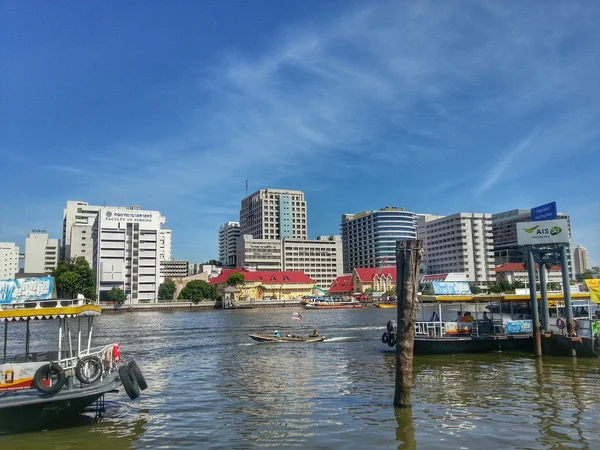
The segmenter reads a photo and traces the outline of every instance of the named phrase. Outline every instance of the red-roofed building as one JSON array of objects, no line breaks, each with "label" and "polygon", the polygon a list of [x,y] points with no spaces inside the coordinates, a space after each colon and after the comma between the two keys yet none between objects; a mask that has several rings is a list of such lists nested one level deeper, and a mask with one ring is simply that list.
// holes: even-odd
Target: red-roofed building
[{"label": "red-roofed building", "polygon": [[[529,282],[528,272],[523,263],[505,263],[493,269],[496,274],[497,281],[504,280],[512,284],[516,281],[527,283]],[[560,266],[552,266],[548,271],[548,283],[558,283],[562,284],[562,275]],[[538,264],[535,265],[536,271],[536,280],[539,280]]]},{"label": "red-roofed building", "polygon": [[345,275],[336,278],[328,291],[332,295],[351,295],[353,292],[352,275]]},{"label": "red-roofed building", "polygon": [[243,298],[247,298],[260,299],[264,298],[289,299],[299,299],[307,295],[311,295],[315,281],[303,272],[299,271],[247,271],[239,269],[224,269],[220,275],[211,279],[209,283],[218,286],[221,291],[225,289],[228,278],[234,273],[240,273],[244,275],[244,285],[238,288],[240,292],[238,294]]},{"label": "red-roofed building", "polygon": [[383,293],[387,291],[394,290],[396,285],[396,267],[387,268],[383,268],[379,274],[379,268],[358,268],[354,269],[351,279],[355,292],[361,292],[363,293],[367,291]]}]

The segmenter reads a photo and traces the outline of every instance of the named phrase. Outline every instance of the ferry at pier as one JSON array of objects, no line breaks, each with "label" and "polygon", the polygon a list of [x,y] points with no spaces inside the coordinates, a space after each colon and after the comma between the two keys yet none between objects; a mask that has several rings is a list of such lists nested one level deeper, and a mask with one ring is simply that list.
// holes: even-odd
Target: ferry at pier
[{"label": "ferry at pier", "polygon": [[[147,388],[147,383],[138,365],[132,359],[127,365],[121,360],[119,344],[115,342],[92,348],[92,335],[95,317],[101,315],[101,309],[96,303],[81,297],[77,299],[46,299],[41,301],[7,302],[0,304],[0,321],[3,325],[3,351],[0,367],[0,433],[40,429],[74,417],[84,412],[95,412],[97,417],[104,413],[104,395],[117,392],[121,385],[131,400],[140,396],[140,391]],[[31,333],[35,331],[40,322],[57,321],[58,335],[57,347],[40,352],[31,348]],[[9,328],[14,328],[23,344],[23,354],[7,355],[8,348]]]}]

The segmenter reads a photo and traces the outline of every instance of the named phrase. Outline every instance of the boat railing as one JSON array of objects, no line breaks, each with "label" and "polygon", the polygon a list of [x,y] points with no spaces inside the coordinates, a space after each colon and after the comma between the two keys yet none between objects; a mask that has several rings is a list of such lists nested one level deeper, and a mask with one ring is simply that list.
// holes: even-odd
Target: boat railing
[{"label": "boat railing", "polygon": [[415,336],[441,337],[447,333],[447,328],[448,326],[452,327],[452,323],[448,322],[443,322],[436,321],[432,322],[415,322]]}]

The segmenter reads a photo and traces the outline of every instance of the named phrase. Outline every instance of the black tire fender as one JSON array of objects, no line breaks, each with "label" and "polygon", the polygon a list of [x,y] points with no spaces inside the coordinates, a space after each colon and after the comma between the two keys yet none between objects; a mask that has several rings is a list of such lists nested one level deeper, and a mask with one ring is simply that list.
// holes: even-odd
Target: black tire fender
[{"label": "black tire fender", "polygon": [[[100,379],[102,375],[103,369],[102,361],[96,356],[92,355],[88,355],[80,359],[77,363],[75,369],[75,374],[77,379],[83,384],[92,384],[96,382]],[[88,364],[94,365],[96,369],[92,376],[88,377],[84,372],[85,366]]]},{"label": "black tire fender", "polygon": [[558,319],[557,317],[556,324],[557,328],[561,330],[565,328],[566,324],[564,320],[563,319],[559,317]]},{"label": "black tire fender", "polygon": [[130,399],[134,400],[140,396],[140,388],[137,380],[130,367],[126,365],[121,365],[118,370],[121,381],[125,391]]},{"label": "black tire fender", "polygon": [[129,367],[133,373],[138,382],[139,387],[142,391],[147,389],[148,385],[139,367],[135,361],[131,360],[128,364]]},{"label": "black tire fender", "polygon": [[390,332],[388,335],[388,341],[387,343],[389,347],[394,347],[396,344],[396,337],[394,332]]},{"label": "black tire fender", "polygon": [[388,339],[387,332],[384,332],[381,339],[383,344],[387,343]]},{"label": "black tire fender", "polygon": [[387,322],[387,328],[388,332],[392,332],[393,330],[393,324],[391,320]]},{"label": "black tire fender", "polygon": [[[62,367],[57,362],[50,362],[39,367],[34,375],[33,382],[34,387],[40,392],[46,394],[55,394],[61,390],[66,381],[66,375]],[[55,375],[57,379],[55,383],[47,387],[44,383],[51,375]]]}]

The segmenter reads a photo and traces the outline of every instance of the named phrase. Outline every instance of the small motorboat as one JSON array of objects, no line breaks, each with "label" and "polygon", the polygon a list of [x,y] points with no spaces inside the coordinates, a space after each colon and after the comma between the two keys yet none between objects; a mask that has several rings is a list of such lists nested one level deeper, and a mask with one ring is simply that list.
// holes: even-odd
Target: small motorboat
[{"label": "small motorboat", "polygon": [[254,334],[248,334],[249,337],[254,340],[260,342],[320,342],[325,340],[326,336],[308,336],[286,335],[281,335],[280,337],[276,337],[272,335]]}]

